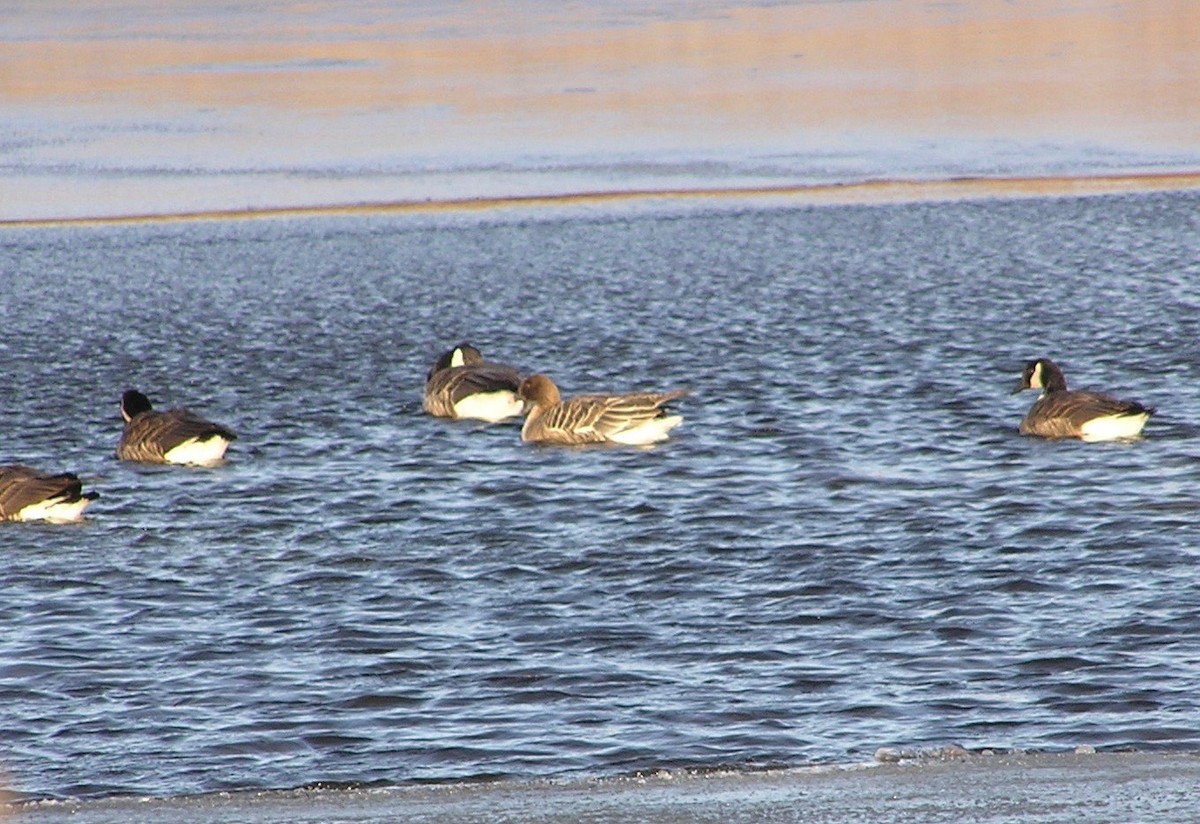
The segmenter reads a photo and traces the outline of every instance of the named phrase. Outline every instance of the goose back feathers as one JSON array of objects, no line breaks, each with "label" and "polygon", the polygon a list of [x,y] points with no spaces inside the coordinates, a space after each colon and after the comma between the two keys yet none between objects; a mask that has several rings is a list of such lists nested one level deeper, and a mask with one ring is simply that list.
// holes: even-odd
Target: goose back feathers
[{"label": "goose back feathers", "polygon": [[1038,388],[1043,392],[1020,423],[1019,433],[1048,438],[1079,438],[1085,441],[1099,441],[1125,439],[1138,436],[1149,418],[1156,411],[1138,402],[1118,399],[1108,394],[1084,390],[1069,390],[1062,370],[1050,359],[1043,358],[1026,362],[1021,380],[1014,392]]},{"label": "goose back feathers", "polygon": [[165,411],[154,410],[147,396],[138,391],[129,389],[122,397],[121,410],[125,425],[116,449],[117,457],[122,460],[142,462],[201,465],[213,465],[222,460],[229,445],[237,436],[229,427],[214,423],[186,409],[176,408]]},{"label": "goose back feathers", "polygon": [[521,415],[524,406],[517,396],[521,381],[521,374],[514,367],[486,361],[479,350],[466,342],[440,356],[428,373],[423,396],[423,409],[433,416],[460,419],[473,419],[495,422]]},{"label": "goose back feathers", "polygon": [[668,415],[664,405],[687,394],[686,389],[663,392],[639,392],[623,394],[597,394],[576,396],[564,401],[552,380],[547,375],[537,374],[526,379],[521,386],[520,394],[526,403],[528,411],[522,429],[522,441],[556,444],[582,444],[607,442],[631,445],[646,445],[666,440],[671,429],[683,421],[680,415]]},{"label": "goose back feathers", "polygon": [[0,521],[35,521],[68,522],[79,521],[90,502],[99,497],[95,491],[83,492],[81,480],[73,473],[48,474],[26,466],[17,464],[0,466]]}]

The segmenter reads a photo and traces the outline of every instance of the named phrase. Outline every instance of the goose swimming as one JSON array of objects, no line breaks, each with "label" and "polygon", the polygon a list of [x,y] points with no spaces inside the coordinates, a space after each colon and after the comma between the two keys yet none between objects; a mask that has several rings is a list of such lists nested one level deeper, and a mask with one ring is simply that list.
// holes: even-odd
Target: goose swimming
[{"label": "goose swimming", "polygon": [[208,466],[218,463],[222,460],[229,445],[237,436],[229,427],[214,423],[186,409],[176,408],[165,411],[155,410],[146,395],[136,390],[127,390],[121,398],[121,412],[125,425],[116,449],[117,458],[128,461]]},{"label": "goose swimming", "polygon": [[1041,389],[1041,394],[1019,425],[1019,433],[1049,438],[1075,437],[1090,442],[1133,438],[1138,436],[1155,409],[1134,401],[1122,400],[1106,394],[1084,390],[1069,390],[1062,370],[1049,358],[1042,358],[1027,362],[1015,394],[1026,389]]},{"label": "goose swimming", "polygon": [[666,440],[671,429],[682,422],[682,416],[667,414],[664,404],[686,395],[687,390],[582,395],[563,400],[555,383],[545,374],[534,374],[521,384],[520,396],[526,402],[527,412],[521,435],[523,441],[556,444],[580,444],[609,442],[630,445],[647,445]]},{"label": "goose swimming", "polygon": [[440,356],[428,373],[423,396],[423,409],[433,416],[457,419],[477,419],[493,423],[523,414],[524,404],[516,395],[521,383],[521,374],[511,366],[486,361],[478,349],[465,342]]},{"label": "goose swimming", "polygon": [[0,466],[0,521],[44,521],[62,523],[82,520],[84,511],[92,501],[100,496],[94,491],[82,492],[82,483],[76,475],[68,472],[53,474],[45,473],[21,464]]}]

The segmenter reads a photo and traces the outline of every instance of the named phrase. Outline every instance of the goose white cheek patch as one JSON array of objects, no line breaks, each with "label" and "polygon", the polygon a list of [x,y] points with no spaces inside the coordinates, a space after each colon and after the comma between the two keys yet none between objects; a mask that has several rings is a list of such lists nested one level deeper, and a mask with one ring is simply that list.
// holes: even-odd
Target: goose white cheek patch
[{"label": "goose white cheek patch", "polygon": [[1034,367],[1030,377],[1030,387],[1036,389],[1043,388],[1042,375],[1042,371],[1043,367],[1041,362],[1037,362]]}]

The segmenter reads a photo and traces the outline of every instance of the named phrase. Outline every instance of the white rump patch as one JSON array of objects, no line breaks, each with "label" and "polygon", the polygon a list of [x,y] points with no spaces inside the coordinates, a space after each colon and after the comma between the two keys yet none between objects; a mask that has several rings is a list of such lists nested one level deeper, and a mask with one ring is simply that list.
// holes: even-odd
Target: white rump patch
[{"label": "white rump patch", "polygon": [[230,441],[220,436],[212,436],[204,440],[190,439],[186,441],[164,454],[165,463],[207,466],[214,465],[221,462],[229,445]]},{"label": "white rump patch", "polygon": [[493,392],[472,394],[458,402],[454,407],[455,417],[465,419],[477,419],[493,423],[522,415],[524,411],[524,404],[511,390],[502,390]]},{"label": "white rump patch", "polygon": [[1095,418],[1084,423],[1081,427],[1081,440],[1092,442],[1135,438],[1139,435],[1150,415],[1146,413],[1134,415],[1114,415]]},{"label": "white rump patch", "polygon": [[15,520],[27,522],[38,521],[45,521],[55,523],[64,523],[80,521],[84,511],[91,502],[90,498],[81,498],[80,500],[68,503],[64,502],[43,501],[25,507],[16,514]]},{"label": "white rump patch", "polygon": [[609,435],[609,440],[623,445],[646,445],[667,440],[669,430],[683,422],[682,415],[657,417],[631,428]]}]

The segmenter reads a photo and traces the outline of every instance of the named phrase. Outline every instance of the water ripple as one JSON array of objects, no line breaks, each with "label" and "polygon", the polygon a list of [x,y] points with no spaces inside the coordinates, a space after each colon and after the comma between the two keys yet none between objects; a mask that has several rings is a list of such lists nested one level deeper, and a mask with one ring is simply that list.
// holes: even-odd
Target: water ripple
[{"label": "water ripple", "polygon": [[[1197,748],[1200,593],[1195,586],[1199,306],[1185,286],[1200,276],[1195,194],[1085,199],[726,212],[373,218],[8,231],[0,239],[8,285],[0,297],[9,372],[0,412],[11,458],[80,472],[104,495],[79,527],[4,525],[0,657],[4,761],[25,795],[56,797],[626,772],[665,768],[750,767],[860,758],[883,746]],[[467,337],[498,358],[555,375],[565,390],[689,387],[677,439],[651,450],[534,448],[520,443],[517,426],[438,422],[420,412],[420,380],[439,349]],[[1022,360],[1041,353],[1060,358],[1073,382],[1120,391],[1161,408],[1141,440],[1126,444],[1041,443],[1014,433],[1029,399],[1009,396]],[[117,396],[137,384],[162,404],[185,403],[233,426],[241,435],[224,466],[190,472],[116,463]]]}]

